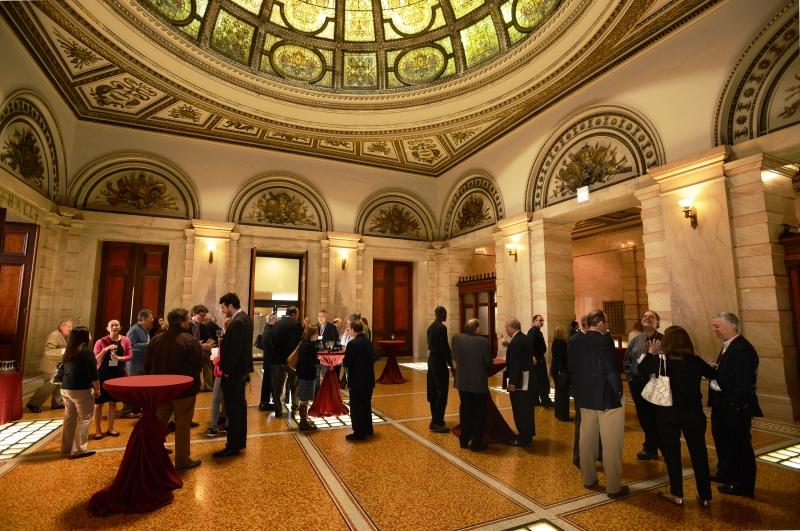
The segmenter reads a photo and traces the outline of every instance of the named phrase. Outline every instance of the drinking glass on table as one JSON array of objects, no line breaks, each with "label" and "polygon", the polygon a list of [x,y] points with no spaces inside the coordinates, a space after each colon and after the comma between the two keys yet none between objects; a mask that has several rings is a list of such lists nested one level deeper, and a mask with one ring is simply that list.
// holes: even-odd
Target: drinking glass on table
[{"label": "drinking glass on table", "polygon": [[390,338],[391,340],[395,340],[395,335],[393,332],[391,335],[390,333]]}]

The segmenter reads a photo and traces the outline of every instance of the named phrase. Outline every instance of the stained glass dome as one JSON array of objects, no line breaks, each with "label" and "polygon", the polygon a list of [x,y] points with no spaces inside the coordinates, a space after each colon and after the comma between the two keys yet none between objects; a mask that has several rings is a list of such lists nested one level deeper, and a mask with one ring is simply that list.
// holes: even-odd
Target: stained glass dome
[{"label": "stained glass dome", "polygon": [[141,5],[155,14],[193,44],[256,74],[288,83],[334,92],[399,91],[419,88],[457,78],[490,62],[521,43],[543,26],[559,6],[562,0],[137,0]]}]

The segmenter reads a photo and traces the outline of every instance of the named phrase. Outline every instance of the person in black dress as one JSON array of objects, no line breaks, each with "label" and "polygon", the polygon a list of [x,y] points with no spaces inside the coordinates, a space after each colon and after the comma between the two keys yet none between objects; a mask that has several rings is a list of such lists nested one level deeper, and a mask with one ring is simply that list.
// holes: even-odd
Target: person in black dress
[{"label": "person in black dress", "polygon": [[558,420],[566,422],[571,421],[569,410],[569,397],[570,375],[568,369],[567,344],[567,338],[566,333],[563,327],[559,326],[555,328],[553,341],[551,347],[552,360],[551,369],[551,375],[555,383],[555,406],[554,410],[555,416]]},{"label": "person in black dress", "polygon": [[307,415],[308,409],[308,402],[314,400],[315,396],[315,385],[317,381],[317,369],[319,365],[319,361],[315,344],[317,337],[317,328],[312,326],[306,326],[303,331],[302,337],[298,347],[298,356],[296,369],[298,381],[299,409],[299,414],[300,418],[299,427],[299,431],[308,431],[317,429],[313,422],[309,420]]},{"label": "person in black dress", "polygon": [[709,507],[711,500],[710,474],[705,436],[707,422],[702,407],[702,395],[700,389],[701,378],[714,379],[717,370],[695,354],[692,341],[688,333],[681,326],[670,326],[665,330],[663,339],[648,341],[648,351],[639,358],[638,369],[641,374],[657,374],[661,363],[659,353],[666,357],[666,373],[669,378],[673,405],[669,407],[655,406],[656,421],[670,480],[670,493],[661,493],[662,497],[678,505],[683,505],[683,489],[680,438],[682,432],[686,441],[694,471],[699,503],[704,507]]},{"label": "person in black dress", "polygon": [[[128,337],[120,334],[121,326],[119,320],[110,320],[107,325],[108,335],[97,340],[94,346],[93,352],[96,360],[100,389],[99,395],[95,396],[95,405],[94,412],[95,432],[94,439],[102,439],[105,435],[117,437],[121,434],[113,429],[117,411],[116,406],[117,400],[103,388],[103,383],[107,380],[126,376],[125,363],[132,358],[132,346]],[[102,412],[104,403],[108,403],[108,427],[104,434],[101,428]]]}]

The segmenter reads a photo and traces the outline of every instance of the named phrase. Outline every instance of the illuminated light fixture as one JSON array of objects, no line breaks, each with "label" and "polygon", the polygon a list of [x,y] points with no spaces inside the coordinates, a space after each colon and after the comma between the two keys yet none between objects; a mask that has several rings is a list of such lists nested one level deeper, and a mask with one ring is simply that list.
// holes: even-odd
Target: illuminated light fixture
[{"label": "illuminated light fixture", "polygon": [[216,247],[216,241],[214,240],[208,240],[209,259],[208,257],[209,264],[213,263],[214,254]]},{"label": "illuminated light fixture", "polygon": [[589,201],[589,186],[584,186],[577,189],[577,203],[583,203]]},{"label": "illuminated light fixture", "polygon": [[518,260],[517,246],[513,243],[507,243],[506,246],[509,256],[513,256],[516,263]]},{"label": "illuminated light fixture", "polygon": [[346,258],[342,258],[341,265],[342,270],[345,270],[346,268],[347,260]]},{"label": "illuminated light fixture", "polygon": [[341,269],[344,271],[346,269],[347,261],[347,257],[348,255],[346,250],[340,250],[339,252],[339,256],[341,260]]},{"label": "illuminated light fixture", "polygon": [[684,199],[679,201],[679,206],[682,208],[685,218],[690,220],[691,226],[693,229],[697,229],[698,223],[697,211],[693,204],[692,199]]}]

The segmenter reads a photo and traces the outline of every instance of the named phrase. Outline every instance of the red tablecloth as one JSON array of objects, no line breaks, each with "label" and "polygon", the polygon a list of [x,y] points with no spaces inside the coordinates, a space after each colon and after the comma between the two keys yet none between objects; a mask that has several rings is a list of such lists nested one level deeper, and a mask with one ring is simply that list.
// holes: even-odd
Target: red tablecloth
[{"label": "red tablecloth", "polygon": [[110,486],[94,494],[89,503],[89,509],[98,516],[116,513],[136,513],[147,512],[171,503],[173,499],[172,490],[182,487],[182,482],[163,446],[166,439],[166,430],[155,415],[158,406],[181,395],[192,385],[193,380],[190,376],[168,375],[146,375],[118,378],[105,381],[103,385],[119,401],[142,409],[142,417],[136,424],[128,441],[124,455],[115,479]]},{"label": "red tablecloth", "polygon": [[[491,392],[487,404],[484,438],[484,443],[489,443],[506,444],[516,435],[502,416],[492,398],[491,399]],[[489,369],[488,376],[492,376],[505,368],[506,363],[504,359],[493,359],[493,366]],[[452,433],[457,436],[461,435],[460,424],[453,428]]]},{"label": "red tablecloth", "polygon": [[23,413],[22,402],[22,372],[12,372],[14,373],[0,375],[0,424],[2,424],[22,418]]},{"label": "red tablecloth", "polygon": [[340,385],[333,368],[342,364],[344,358],[344,354],[321,351],[317,354],[321,364],[329,368],[326,373],[318,390],[311,408],[308,412],[309,415],[319,417],[347,415],[349,410],[342,401],[340,393]]},{"label": "red tablecloth", "polygon": [[387,352],[387,362],[380,376],[375,382],[385,384],[401,384],[407,381],[400,371],[396,358],[397,352],[407,345],[405,340],[380,340],[375,342]]}]

